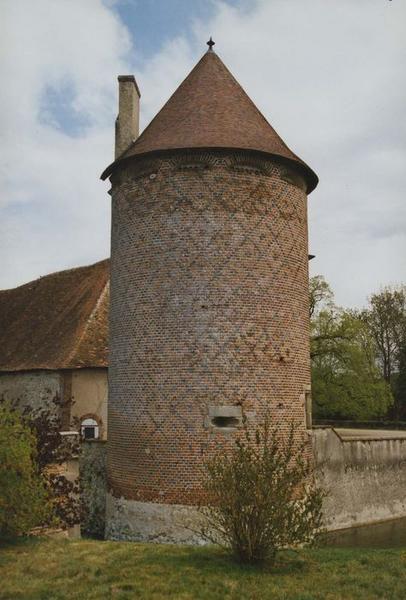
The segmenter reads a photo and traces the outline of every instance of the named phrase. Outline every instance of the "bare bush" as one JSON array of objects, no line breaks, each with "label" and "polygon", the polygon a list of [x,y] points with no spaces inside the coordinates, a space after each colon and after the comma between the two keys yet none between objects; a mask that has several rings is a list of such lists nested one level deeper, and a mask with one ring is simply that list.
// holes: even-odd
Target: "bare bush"
[{"label": "bare bush", "polygon": [[251,436],[246,426],[230,452],[219,452],[206,463],[204,485],[206,495],[205,506],[200,507],[205,523],[200,532],[201,536],[208,541],[222,545],[230,549],[239,561],[247,563],[274,562],[278,549],[311,543],[321,529],[323,492],[315,486],[312,476],[311,464],[306,458],[307,441],[296,442],[298,437],[296,427],[292,424],[288,432],[283,434],[279,427],[272,427],[267,419]]}]

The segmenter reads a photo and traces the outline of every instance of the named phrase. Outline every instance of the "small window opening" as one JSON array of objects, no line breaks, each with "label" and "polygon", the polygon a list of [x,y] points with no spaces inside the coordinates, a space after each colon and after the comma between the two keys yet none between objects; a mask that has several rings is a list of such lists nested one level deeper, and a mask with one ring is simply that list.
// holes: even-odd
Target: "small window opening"
[{"label": "small window opening", "polygon": [[85,426],[87,427],[83,427],[83,437],[86,439],[95,439],[95,427],[91,426]]},{"label": "small window opening", "polygon": [[239,423],[239,419],[235,417],[229,416],[215,416],[217,417],[213,417],[211,421],[214,426],[221,428],[233,428],[238,427]]},{"label": "small window opening", "polygon": [[96,420],[91,418],[84,418],[81,423],[81,434],[83,439],[87,440],[94,439],[98,439],[99,435],[99,426]]}]

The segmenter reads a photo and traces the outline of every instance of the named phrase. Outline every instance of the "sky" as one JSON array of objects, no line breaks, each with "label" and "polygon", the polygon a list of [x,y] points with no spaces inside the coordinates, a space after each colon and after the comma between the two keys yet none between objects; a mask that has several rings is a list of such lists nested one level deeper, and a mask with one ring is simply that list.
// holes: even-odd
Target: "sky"
[{"label": "sky", "polygon": [[406,282],[406,0],[37,0],[0,0],[1,89],[0,98],[2,160],[0,166],[0,288],[13,287],[54,271],[95,262],[110,255],[110,199],[108,182],[101,182],[100,174],[113,158],[118,74],[134,74],[141,90],[141,128],[145,127],[206,50],[206,41],[211,34],[218,54],[289,147],[312,167],[320,177],[319,187],[309,196],[310,253],[317,255],[310,263],[311,274],[324,274],[341,306],[362,307],[370,294],[385,286]]}]

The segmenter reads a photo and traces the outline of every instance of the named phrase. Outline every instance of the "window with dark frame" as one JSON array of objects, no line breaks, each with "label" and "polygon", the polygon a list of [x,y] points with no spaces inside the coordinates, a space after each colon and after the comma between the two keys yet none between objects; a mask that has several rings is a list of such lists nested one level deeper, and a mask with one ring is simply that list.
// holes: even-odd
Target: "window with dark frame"
[{"label": "window with dark frame", "polygon": [[99,438],[99,424],[95,418],[87,417],[81,420],[81,435],[84,440],[94,440]]}]

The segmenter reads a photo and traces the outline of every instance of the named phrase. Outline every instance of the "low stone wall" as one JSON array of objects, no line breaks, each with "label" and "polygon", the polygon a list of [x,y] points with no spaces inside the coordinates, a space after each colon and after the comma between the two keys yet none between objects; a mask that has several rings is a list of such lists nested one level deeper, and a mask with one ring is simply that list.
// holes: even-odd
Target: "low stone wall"
[{"label": "low stone wall", "polygon": [[325,525],[328,530],[332,530],[377,522],[406,516],[406,431],[357,430],[345,429],[319,428],[312,432],[314,453],[316,480],[329,493],[324,503]]},{"label": "low stone wall", "polygon": [[79,461],[80,483],[84,513],[81,525],[81,530],[83,534],[93,537],[104,538],[106,507],[106,455],[107,445],[105,441],[99,440],[82,441]]}]

